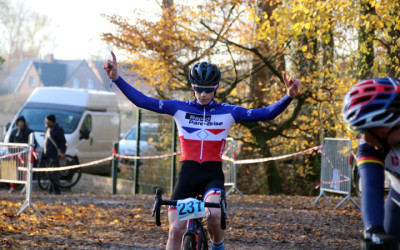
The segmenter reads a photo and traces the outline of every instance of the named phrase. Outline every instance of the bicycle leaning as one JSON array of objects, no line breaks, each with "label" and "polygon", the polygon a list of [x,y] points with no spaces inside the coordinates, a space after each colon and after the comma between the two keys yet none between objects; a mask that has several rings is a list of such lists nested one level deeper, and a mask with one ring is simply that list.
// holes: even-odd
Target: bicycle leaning
[{"label": "bicycle leaning", "polygon": [[220,203],[216,203],[204,202],[199,199],[189,198],[182,200],[162,200],[162,191],[158,188],[156,191],[154,207],[152,216],[155,217],[157,226],[161,226],[160,213],[161,205],[169,205],[177,207],[179,217],[183,220],[187,220],[187,230],[183,237],[182,244],[182,249],[186,250],[197,249],[208,249],[208,238],[206,230],[203,225],[202,219],[205,217],[205,207],[221,208],[221,229],[226,230],[226,196],[224,191],[221,191],[220,198]]},{"label": "bicycle leaning", "polygon": [[[81,177],[81,169],[79,168],[76,168],[72,169],[59,171],[59,180],[58,184],[60,188],[70,188],[77,184]],[[48,190],[50,187],[50,179],[49,172],[38,172],[37,177],[37,179],[39,187],[43,190]],[[66,155],[65,159],[60,161],[60,165],[63,166],[70,166],[79,164],[77,160],[73,157],[69,155]],[[39,167],[43,167],[45,166],[41,166]]]}]

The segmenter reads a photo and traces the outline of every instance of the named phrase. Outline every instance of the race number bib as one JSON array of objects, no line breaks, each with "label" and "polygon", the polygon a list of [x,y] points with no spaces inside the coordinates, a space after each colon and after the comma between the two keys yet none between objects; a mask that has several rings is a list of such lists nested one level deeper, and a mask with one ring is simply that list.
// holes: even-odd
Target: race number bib
[{"label": "race number bib", "polygon": [[193,198],[189,198],[182,200],[178,200],[177,205],[177,209],[178,215],[180,220],[183,220],[192,219],[205,217],[205,206],[204,202],[198,200]]}]

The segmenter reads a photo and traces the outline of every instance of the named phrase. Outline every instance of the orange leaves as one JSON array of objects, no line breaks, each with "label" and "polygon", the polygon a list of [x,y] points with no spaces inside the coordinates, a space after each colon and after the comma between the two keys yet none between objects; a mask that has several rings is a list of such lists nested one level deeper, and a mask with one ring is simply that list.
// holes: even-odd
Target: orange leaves
[{"label": "orange leaves", "polygon": [[[35,203],[42,208],[42,212],[46,215],[46,220],[40,217],[32,211],[27,212],[18,217],[9,216],[4,213],[0,215],[0,247],[22,248],[27,245],[36,248],[109,248],[128,248],[132,249],[165,248],[169,231],[166,209],[161,213],[162,227],[157,227],[151,213],[154,195],[118,196],[111,197],[79,195],[80,202],[76,202],[69,194],[62,197],[63,202],[46,200],[46,196],[40,197]],[[313,206],[314,197],[294,196],[275,196],[247,195],[244,199],[237,195],[228,195],[228,217],[226,235],[226,247],[230,249],[281,249],[304,248],[311,249],[320,248],[324,249],[333,248],[358,248],[361,236],[362,223],[360,213],[351,203],[346,203],[340,208],[336,210],[323,203]],[[10,215],[16,213],[19,208],[16,201],[0,202],[0,211],[10,211]],[[333,203],[339,202],[341,198],[329,197]]]}]

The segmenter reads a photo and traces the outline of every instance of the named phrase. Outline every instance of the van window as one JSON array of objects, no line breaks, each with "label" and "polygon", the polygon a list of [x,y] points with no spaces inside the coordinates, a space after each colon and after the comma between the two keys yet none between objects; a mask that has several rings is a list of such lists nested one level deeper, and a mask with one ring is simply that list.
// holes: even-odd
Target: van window
[{"label": "van window", "polygon": [[85,117],[80,130],[84,130],[84,129],[88,131],[90,133],[92,129],[92,118],[90,114],[89,114]]},{"label": "van window", "polygon": [[[52,109],[43,109],[27,107],[22,110],[18,116],[24,116],[30,128],[35,131],[39,131],[43,132],[46,131],[44,121],[46,116],[53,113],[56,117],[56,122],[64,129],[65,133],[72,133],[76,129],[81,118],[82,114],[81,112],[69,111],[60,110]],[[14,123],[14,127],[16,126]]]}]

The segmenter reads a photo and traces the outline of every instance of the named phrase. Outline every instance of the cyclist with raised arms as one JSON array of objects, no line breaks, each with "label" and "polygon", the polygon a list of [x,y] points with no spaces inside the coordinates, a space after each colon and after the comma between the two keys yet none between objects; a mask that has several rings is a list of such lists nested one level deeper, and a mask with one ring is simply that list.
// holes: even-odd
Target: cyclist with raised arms
[{"label": "cyclist with raised arms", "polygon": [[[362,243],[362,249],[399,249],[400,237],[400,126],[400,83],[392,78],[376,78],[362,81],[351,88],[344,98],[343,111],[343,118],[352,130],[356,131],[359,139],[357,164],[362,184],[361,208],[364,226],[364,239]],[[384,202],[384,173],[386,169],[390,180],[388,197]]]},{"label": "cyclist with raised arms", "polygon": [[[297,95],[300,81],[294,78],[288,79],[284,73],[284,80],[287,90],[287,95],[277,102],[264,108],[254,109],[246,109],[239,106],[216,102],[214,97],[219,85],[221,74],[216,65],[206,62],[196,63],[189,72],[189,77],[196,99],[192,101],[166,100],[160,100],[146,96],[128,84],[118,75],[116,57],[112,51],[112,60],[107,60],[103,66],[109,78],[119,87],[126,97],[138,107],[173,116],[177,125],[181,150],[180,169],[171,199],[180,200],[202,194],[205,202],[215,202],[219,203],[220,191],[224,190],[224,177],[222,169],[221,157],[225,146],[225,140],[233,123],[239,121],[263,121],[272,120],[283,111]],[[186,222],[179,220],[176,208],[170,208],[168,214],[170,228],[167,249],[179,249],[182,242],[182,237],[186,229]],[[208,212],[208,230],[212,243],[212,249],[224,249],[224,232],[220,227],[220,210],[216,208],[210,208]]]}]

